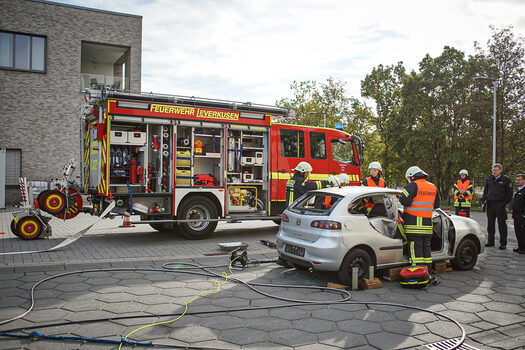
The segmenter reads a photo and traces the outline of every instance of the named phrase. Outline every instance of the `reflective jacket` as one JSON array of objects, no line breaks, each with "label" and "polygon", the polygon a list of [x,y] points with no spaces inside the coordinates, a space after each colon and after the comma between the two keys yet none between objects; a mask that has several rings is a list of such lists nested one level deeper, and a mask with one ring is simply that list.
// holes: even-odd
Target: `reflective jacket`
[{"label": "reflective jacket", "polygon": [[400,200],[401,204],[405,207],[403,215],[404,225],[405,234],[420,235],[432,234],[432,214],[434,209],[440,207],[440,197],[435,185],[421,178],[409,183],[403,190]]},{"label": "reflective jacket", "polygon": [[453,188],[454,192],[454,200],[455,198],[454,205],[456,207],[471,207],[471,203],[473,190],[473,186],[468,179],[463,180],[459,179]]},{"label": "reflective jacket", "polygon": [[371,177],[371,176],[361,181],[363,186],[376,187],[386,187],[386,183],[383,179],[378,176],[379,177]]},{"label": "reflective jacket", "polygon": [[327,186],[327,181],[307,181],[301,173],[297,172],[286,182],[286,207],[290,206],[295,200],[310,190],[314,190],[323,188]]}]

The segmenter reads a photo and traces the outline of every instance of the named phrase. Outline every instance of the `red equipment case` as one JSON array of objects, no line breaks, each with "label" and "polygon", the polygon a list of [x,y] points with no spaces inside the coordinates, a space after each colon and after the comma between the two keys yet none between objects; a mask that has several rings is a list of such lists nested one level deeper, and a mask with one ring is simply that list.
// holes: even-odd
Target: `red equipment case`
[{"label": "red equipment case", "polygon": [[413,288],[423,288],[427,286],[431,279],[427,266],[411,266],[407,267],[402,267],[400,274],[400,282],[402,287]]}]

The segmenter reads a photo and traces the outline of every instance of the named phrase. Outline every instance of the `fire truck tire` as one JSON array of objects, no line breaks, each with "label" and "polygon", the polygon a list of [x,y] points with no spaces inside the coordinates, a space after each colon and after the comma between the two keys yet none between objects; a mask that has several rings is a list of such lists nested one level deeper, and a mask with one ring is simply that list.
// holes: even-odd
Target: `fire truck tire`
[{"label": "fire truck tire", "polygon": [[149,224],[152,228],[160,232],[163,232],[178,233],[178,230],[179,232],[177,225],[174,223],[160,223],[158,224]]},{"label": "fire truck tire", "polygon": [[[204,196],[194,196],[184,201],[179,212],[178,219],[184,220],[189,219],[216,219],[218,216],[216,208],[210,200],[210,199]],[[217,225],[216,221],[212,222],[185,222],[179,224],[180,234],[187,239],[195,240],[207,238],[215,229]]]},{"label": "fire truck tire", "polygon": [[50,214],[55,215],[62,213],[66,207],[66,198],[65,194],[57,190],[52,190],[45,194],[42,198],[42,204],[41,209]]},{"label": "fire truck tire", "polygon": [[11,222],[10,227],[11,231],[15,236],[20,237],[17,229],[17,223],[16,223],[14,218]]},{"label": "fire truck tire", "polygon": [[25,240],[29,240],[36,239],[40,236],[43,230],[43,225],[39,218],[35,216],[29,215],[21,218],[16,226],[17,228],[18,235],[21,239]]}]

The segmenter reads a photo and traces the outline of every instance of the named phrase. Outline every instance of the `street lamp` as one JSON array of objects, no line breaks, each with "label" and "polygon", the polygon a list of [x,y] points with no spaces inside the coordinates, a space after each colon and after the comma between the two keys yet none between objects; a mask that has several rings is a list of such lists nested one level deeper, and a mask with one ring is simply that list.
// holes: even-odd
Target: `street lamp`
[{"label": "street lamp", "polygon": [[308,112],[308,114],[318,114],[323,115],[324,119],[324,128],[326,128],[326,113],[324,112]]},{"label": "street lamp", "polygon": [[492,160],[492,164],[496,164],[496,103],[497,85],[498,79],[485,76],[477,76],[472,79],[477,80],[489,80],[493,82],[493,141]]}]

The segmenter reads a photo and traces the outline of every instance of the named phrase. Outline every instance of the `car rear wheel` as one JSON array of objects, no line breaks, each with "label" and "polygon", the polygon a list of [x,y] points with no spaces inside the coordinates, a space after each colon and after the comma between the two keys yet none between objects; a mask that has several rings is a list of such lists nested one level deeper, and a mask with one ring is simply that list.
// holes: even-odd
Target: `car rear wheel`
[{"label": "car rear wheel", "polygon": [[372,264],[372,259],[368,253],[362,249],[356,248],[347,253],[345,257],[337,274],[339,279],[347,286],[352,286],[352,268],[358,268],[358,281],[363,278],[367,278],[369,273],[369,268]]},{"label": "car rear wheel", "polygon": [[476,265],[478,255],[478,251],[476,243],[471,239],[468,238],[461,241],[456,251],[455,258],[451,262],[453,267],[458,270],[470,270]]}]

